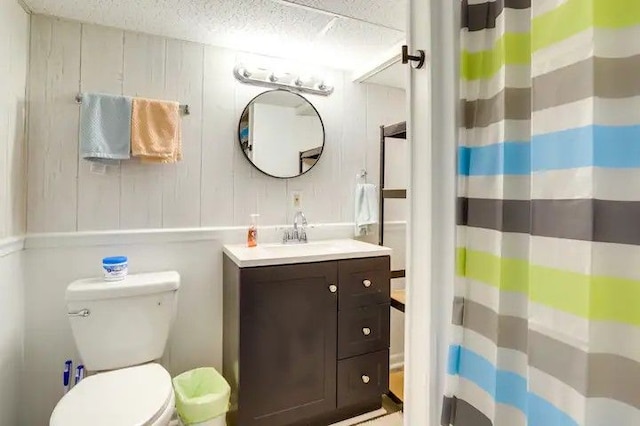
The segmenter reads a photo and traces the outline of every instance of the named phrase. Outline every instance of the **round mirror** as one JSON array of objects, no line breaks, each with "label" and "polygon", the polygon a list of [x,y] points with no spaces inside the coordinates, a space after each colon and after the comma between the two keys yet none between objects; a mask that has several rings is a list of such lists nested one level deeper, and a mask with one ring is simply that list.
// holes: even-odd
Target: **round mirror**
[{"label": "round mirror", "polygon": [[248,160],[259,170],[267,175],[279,178],[292,178],[305,173],[315,165],[321,156],[324,145],[324,127],[318,112],[310,102],[300,95],[284,90],[273,90],[258,95],[246,106],[240,119],[238,130],[240,146]]}]

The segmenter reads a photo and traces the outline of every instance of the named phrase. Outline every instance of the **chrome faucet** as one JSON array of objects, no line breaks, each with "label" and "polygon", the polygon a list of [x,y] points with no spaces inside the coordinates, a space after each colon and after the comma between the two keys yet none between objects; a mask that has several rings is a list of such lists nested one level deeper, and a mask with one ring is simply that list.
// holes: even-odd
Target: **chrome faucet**
[{"label": "chrome faucet", "polygon": [[306,228],[308,223],[304,213],[299,209],[294,216],[293,228],[286,229],[283,234],[283,244],[292,243],[307,243],[308,241],[306,232]]}]

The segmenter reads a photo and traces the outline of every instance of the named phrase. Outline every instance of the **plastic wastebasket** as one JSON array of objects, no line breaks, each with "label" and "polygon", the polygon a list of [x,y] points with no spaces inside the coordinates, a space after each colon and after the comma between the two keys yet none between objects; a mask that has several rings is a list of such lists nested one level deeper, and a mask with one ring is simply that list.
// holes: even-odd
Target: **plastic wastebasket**
[{"label": "plastic wastebasket", "polygon": [[173,378],[173,386],[175,391],[177,411],[183,424],[188,425],[202,424],[220,426],[226,425],[225,416],[229,408],[230,386],[222,376],[213,368],[198,368],[181,374]]}]

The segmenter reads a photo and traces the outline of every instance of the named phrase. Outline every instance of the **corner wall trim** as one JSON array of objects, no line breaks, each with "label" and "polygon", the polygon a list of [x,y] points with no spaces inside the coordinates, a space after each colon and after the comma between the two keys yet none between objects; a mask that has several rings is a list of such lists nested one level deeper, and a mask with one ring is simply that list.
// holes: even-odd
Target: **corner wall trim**
[{"label": "corner wall trim", "polygon": [[24,249],[25,245],[25,236],[18,236],[16,237],[11,237],[0,240],[0,258],[7,256],[13,253],[18,252]]},{"label": "corner wall trim", "polygon": [[26,13],[30,15],[33,14],[33,11],[29,6],[24,0],[17,0],[17,2],[23,9]]},{"label": "corner wall trim", "polygon": [[373,60],[367,63],[352,73],[352,81],[355,83],[361,83],[382,71],[383,71],[401,60],[401,46],[405,43],[403,42],[394,46],[381,54]]}]

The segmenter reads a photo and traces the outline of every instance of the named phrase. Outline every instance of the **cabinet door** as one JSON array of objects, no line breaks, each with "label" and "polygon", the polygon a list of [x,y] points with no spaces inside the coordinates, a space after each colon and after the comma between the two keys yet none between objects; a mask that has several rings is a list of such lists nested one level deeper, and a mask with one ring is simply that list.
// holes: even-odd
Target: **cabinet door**
[{"label": "cabinet door", "polygon": [[240,347],[238,424],[242,426],[275,426],[286,425],[331,411],[336,409],[337,295],[337,262],[316,263],[243,269],[241,273],[240,308]]}]

